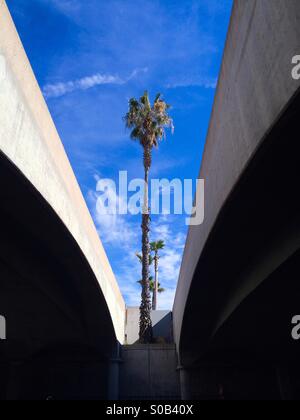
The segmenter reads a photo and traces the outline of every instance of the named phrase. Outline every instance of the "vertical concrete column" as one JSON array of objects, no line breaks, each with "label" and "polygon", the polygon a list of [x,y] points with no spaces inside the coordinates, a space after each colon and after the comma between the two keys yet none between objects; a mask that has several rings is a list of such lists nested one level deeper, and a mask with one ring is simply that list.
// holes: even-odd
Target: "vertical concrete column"
[{"label": "vertical concrete column", "polygon": [[21,364],[17,363],[12,363],[10,366],[9,371],[9,375],[7,385],[6,396],[6,400],[9,401],[15,401],[19,399],[19,382],[20,376]]},{"label": "vertical concrete column", "polygon": [[115,346],[112,358],[110,360],[108,376],[108,399],[114,401],[118,400],[119,398],[119,392],[120,386],[119,382],[120,370],[120,364],[122,363],[121,354],[121,347],[119,343],[118,342]]},{"label": "vertical concrete column", "polygon": [[219,368],[215,366],[199,366],[187,367],[180,365],[178,368],[180,374],[181,396],[182,400],[225,400],[224,392],[224,388],[222,374]]},{"label": "vertical concrete column", "polygon": [[290,376],[288,368],[286,368],[278,367],[276,371],[277,373],[277,377],[280,395],[281,399],[284,401],[288,401],[293,400],[293,390],[292,388]]},{"label": "vertical concrete column", "polygon": [[180,378],[180,384],[181,394],[181,398],[183,401],[187,401],[192,399],[191,393],[190,382],[190,378],[188,369],[181,365],[180,364],[177,368],[178,372],[179,370]]}]

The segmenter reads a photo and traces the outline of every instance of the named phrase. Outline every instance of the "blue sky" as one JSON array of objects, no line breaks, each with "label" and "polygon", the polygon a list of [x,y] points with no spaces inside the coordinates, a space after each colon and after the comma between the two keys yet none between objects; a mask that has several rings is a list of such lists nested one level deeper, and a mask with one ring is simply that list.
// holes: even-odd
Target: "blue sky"
[{"label": "blue sky", "polygon": [[[141,177],[143,173],[141,147],[129,139],[122,120],[130,97],[140,97],[146,88],[153,97],[157,92],[161,92],[168,103],[172,104],[172,115],[175,125],[175,135],[168,135],[167,139],[154,154],[151,175],[156,178],[166,178],[197,179],[212,106],[232,4],[232,0],[6,0],[66,150],[127,303],[138,306],[140,298],[139,280],[141,268],[134,254],[140,249],[140,218],[133,216],[101,217],[96,210],[96,183],[99,178],[110,178],[118,181],[119,170],[127,170],[130,178]],[[153,216],[151,240],[164,239],[167,245],[160,262],[161,267],[160,280],[167,290],[160,298],[160,309],[171,308],[174,296],[186,235],[185,216]]]}]

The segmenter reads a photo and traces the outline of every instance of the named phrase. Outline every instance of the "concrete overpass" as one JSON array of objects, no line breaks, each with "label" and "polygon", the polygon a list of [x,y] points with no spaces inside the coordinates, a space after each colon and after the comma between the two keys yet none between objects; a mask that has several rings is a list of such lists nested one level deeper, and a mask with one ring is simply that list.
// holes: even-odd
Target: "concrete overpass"
[{"label": "concrete overpass", "polygon": [[124,344],[125,305],[113,273],[70,165],[57,132],[4,1],[0,0],[0,214],[1,220],[0,251],[0,315],[6,319],[6,341],[0,341],[0,398],[22,399],[54,397],[59,398],[107,398],[110,358],[114,353],[117,343]]},{"label": "concrete overpass", "polygon": [[[190,227],[174,307],[174,330],[180,365],[182,398],[300,398],[299,372],[296,366],[299,343],[291,339],[292,317],[299,314],[300,289],[298,280],[299,276],[300,233],[298,192],[300,159],[300,144],[296,136],[300,111],[300,82],[292,79],[292,57],[300,54],[300,8],[298,0],[284,1],[235,0],[200,176],[206,180],[205,221],[201,227]],[[118,347],[124,340],[125,304],[56,130],[4,2],[0,0],[0,211],[1,221],[0,250],[0,338],[8,338],[0,341],[0,399],[80,399],[118,397],[117,373]],[[124,352],[127,363],[121,369],[121,395],[138,395],[125,378],[136,378],[138,369],[142,384],[152,365],[160,396],[177,394],[176,374],[172,385],[161,384],[161,377],[173,378],[174,350],[171,345],[168,349],[131,349],[141,353],[133,359],[129,348]],[[160,354],[158,363],[152,351]]]},{"label": "concrete overpass", "polygon": [[300,109],[300,82],[292,78],[292,58],[300,53],[300,4],[298,0],[258,1],[235,0],[200,174],[206,181],[205,220],[203,225],[190,228],[186,245],[174,307],[174,327],[181,368],[182,395],[187,398],[300,398],[299,371],[295,365],[300,348],[299,343],[291,339],[291,321],[293,316],[299,314],[300,237],[299,173],[300,161],[299,123]]}]

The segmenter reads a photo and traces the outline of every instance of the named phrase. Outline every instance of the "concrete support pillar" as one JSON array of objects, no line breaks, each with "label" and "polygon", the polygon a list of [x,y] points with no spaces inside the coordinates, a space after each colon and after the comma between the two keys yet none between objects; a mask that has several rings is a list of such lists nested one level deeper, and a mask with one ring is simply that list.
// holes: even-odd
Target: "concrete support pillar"
[{"label": "concrete support pillar", "polygon": [[20,371],[21,365],[16,363],[14,363],[10,365],[8,381],[7,383],[6,398],[7,401],[15,401],[19,399],[19,387]]},{"label": "concrete support pillar", "polygon": [[224,389],[223,384],[221,379],[221,375],[218,375],[218,369],[215,367],[207,366],[203,366],[185,367],[181,365],[178,368],[180,373],[181,395],[182,400],[186,401],[193,400],[224,400]]},{"label": "concrete support pillar", "polygon": [[291,383],[290,376],[288,368],[284,368],[280,367],[278,368],[277,369],[277,377],[279,390],[281,399],[284,401],[288,401],[293,400],[293,391]]},{"label": "concrete support pillar", "polygon": [[190,381],[189,372],[184,366],[180,365],[179,365],[177,369],[179,371],[180,377],[181,398],[183,401],[187,401],[192,399],[190,385]]},{"label": "concrete support pillar", "polygon": [[121,346],[117,343],[114,350],[114,353],[110,361],[108,377],[108,399],[112,401],[115,401],[119,399],[119,392],[120,384],[119,386],[120,366],[121,362],[122,364],[121,353]]}]

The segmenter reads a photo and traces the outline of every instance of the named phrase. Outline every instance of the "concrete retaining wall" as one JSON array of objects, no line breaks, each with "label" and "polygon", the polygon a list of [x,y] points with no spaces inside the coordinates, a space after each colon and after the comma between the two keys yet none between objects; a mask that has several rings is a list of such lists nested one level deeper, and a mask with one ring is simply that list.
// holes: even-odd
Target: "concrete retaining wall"
[{"label": "concrete retaining wall", "polygon": [[[154,339],[164,343],[173,343],[173,317],[171,311],[156,310],[151,312],[151,316],[153,328],[153,335]],[[126,313],[125,340],[125,345],[131,345],[137,343],[139,340],[139,326],[140,310],[136,306],[131,308],[127,308]]]},{"label": "concrete retaining wall", "polygon": [[136,345],[134,346],[124,346],[122,353],[122,362],[120,366],[120,399],[125,400],[161,400],[180,399],[179,373],[177,370],[177,357],[175,345]]}]

